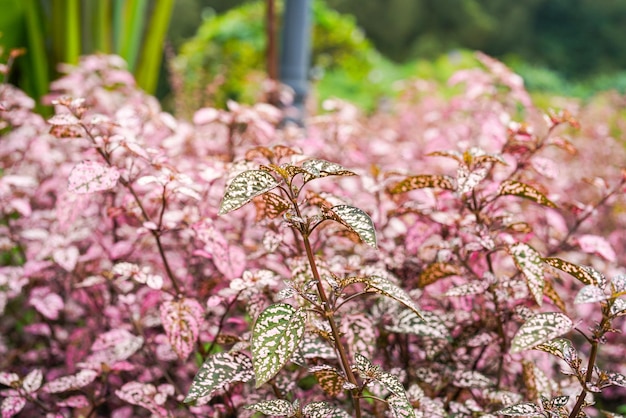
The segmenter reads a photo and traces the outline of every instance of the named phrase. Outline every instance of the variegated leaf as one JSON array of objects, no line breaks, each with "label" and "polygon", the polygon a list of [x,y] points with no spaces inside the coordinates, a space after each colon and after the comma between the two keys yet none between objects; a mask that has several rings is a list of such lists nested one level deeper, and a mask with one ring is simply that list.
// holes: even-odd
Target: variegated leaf
[{"label": "variegated leaf", "polygon": [[569,401],[570,397],[565,395],[563,396],[558,396],[551,399],[549,404],[551,409],[556,409],[561,408],[566,406]]},{"label": "variegated leaf", "polygon": [[507,195],[511,195],[531,200],[544,206],[554,208],[557,206],[543,194],[533,187],[525,183],[512,180],[507,180],[502,182],[498,191],[498,195],[502,196]]},{"label": "variegated leaf", "polygon": [[355,276],[343,280],[342,283],[343,287],[347,286],[354,283],[361,283],[365,284],[365,291],[381,294],[395,300],[411,310],[420,318],[423,318],[422,313],[417,306],[408,293],[401,288],[385,278],[378,276]]},{"label": "variegated leaf", "polygon": [[374,225],[369,215],[360,209],[349,205],[336,205],[324,214],[328,219],[332,219],[340,223],[356,233],[363,242],[375,248],[377,247],[375,229]]},{"label": "variegated leaf", "polygon": [[298,347],[304,335],[306,318],[306,312],[300,309],[295,309],[290,304],[278,303],[267,307],[260,315],[254,324],[251,346],[257,388],[264,384],[277,374],[287,362]]},{"label": "variegated leaf", "polygon": [[442,278],[461,274],[462,270],[456,265],[442,262],[436,262],[431,264],[425,269],[421,273],[418,280],[418,287],[422,288],[437,281]]},{"label": "variegated leaf", "polygon": [[456,190],[458,194],[464,194],[474,189],[481,181],[485,179],[488,173],[488,168],[484,166],[480,166],[470,170],[471,169],[462,163],[457,170],[456,184]]},{"label": "variegated leaf", "polygon": [[471,295],[482,294],[488,289],[489,285],[487,281],[481,280],[483,281],[474,281],[462,285],[456,286],[446,291],[445,296],[452,297],[459,297]]},{"label": "variegated leaf", "polygon": [[269,400],[263,401],[250,405],[246,406],[245,409],[253,410],[267,415],[276,416],[281,416],[292,417],[296,415],[296,411],[293,405],[289,401],[281,399],[277,399],[273,400]]},{"label": "variegated leaf", "polygon": [[406,396],[399,396],[392,393],[386,400],[389,406],[393,418],[416,418],[415,414],[414,409]]},{"label": "variegated leaf", "polygon": [[397,376],[383,370],[378,366],[373,364],[364,356],[356,352],[355,357],[355,368],[365,377],[377,381],[390,392],[398,396],[406,398],[406,392],[403,386],[397,377]]},{"label": "variegated leaf", "polygon": [[256,221],[259,221],[266,218],[273,219],[277,217],[291,207],[290,202],[279,195],[271,192],[267,192],[259,196],[256,196],[253,200],[257,213]]},{"label": "variegated leaf", "polygon": [[516,334],[511,344],[511,352],[514,353],[520,352],[557,337],[567,332],[573,327],[573,323],[566,315],[556,312],[548,312],[546,313],[539,313],[534,315],[522,325]]},{"label": "variegated leaf", "polygon": [[453,373],[453,377],[452,384],[457,387],[464,388],[487,388],[493,386],[494,384],[491,380],[482,374],[478,372],[470,370],[459,370]]},{"label": "variegated leaf", "polygon": [[411,334],[440,339],[445,339],[449,337],[449,331],[436,313],[425,311],[421,312],[421,319],[413,310],[402,310],[399,314],[394,316],[393,320],[393,324],[385,328],[389,331],[400,333]]},{"label": "variegated leaf", "polygon": [[353,176],[355,173],[338,164],[324,160],[318,159],[309,159],[311,160],[304,161],[301,166],[307,172],[304,177],[305,183],[311,180],[332,175],[343,176]]},{"label": "variegated leaf", "polygon": [[588,266],[580,266],[561,259],[551,257],[553,258],[544,258],[543,261],[551,266],[571,275],[586,285],[594,285],[603,289],[606,284],[606,280],[603,274]]},{"label": "variegated leaf", "polygon": [[610,313],[611,315],[616,317],[626,315],[626,300],[622,299],[615,299],[611,305],[610,309]]},{"label": "variegated leaf", "polygon": [[578,354],[576,350],[570,340],[563,338],[557,338],[547,341],[534,347],[534,349],[546,352],[558,357],[567,362],[570,366],[577,365],[578,361]]},{"label": "variegated leaf", "polygon": [[306,418],[350,418],[350,415],[345,411],[326,402],[320,401],[312,402],[308,404],[303,408],[303,412]]},{"label": "variegated leaf", "polygon": [[36,391],[40,388],[43,381],[43,374],[41,369],[34,369],[25,376],[22,382],[22,387],[26,393],[32,393]]},{"label": "variegated leaf", "polygon": [[455,188],[453,180],[451,177],[443,175],[418,175],[414,176],[408,177],[388,189],[390,194],[396,194],[405,193],[412,190],[424,188],[437,188],[449,190],[454,190]]},{"label": "variegated leaf", "polygon": [[241,173],[234,178],[227,188],[219,210],[218,214],[222,215],[241,207],[250,201],[255,197],[267,192],[278,186],[281,183],[275,179],[272,175],[265,171],[259,170],[249,170]]},{"label": "variegated leaf", "polygon": [[207,358],[196,374],[184,402],[188,403],[200,398],[210,395],[215,392],[224,388],[229,384],[237,382],[248,382],[254,378],[254,373],[251,359],[246,355],[240,352],[225,352],[213,355]]},{"label": "variegated leaf", "polygon": [[522,403],[516,405],[510,406],[502,409],[496,412],[496,414],[500,414],[510,416],[536,417],[545,417],[540,407],[533,403]]},{"label": "variegated leaf", "polygon": [[542,259],[539,253],[530,246],[524,243],[517,243],[509,246],[509,251],[513,258],[516,265],[525,277],[530,291],[538,305],[541,306],[543,301],[544,277],[544,268],[542,263]]},{"label": "variegated leaf", "polygon": [[338,396],[344,389],[345,379],[340,371],[329,365],[312,366],[309,371],[313,373],[323,391],[328,395],[332,397]]},{"label": "variegated leaf", "polygon": [[611,279],[612,294],[616,297],[623,295],[626,295],[626,275],[618,275],[614,277]]},{"label": "variegated leaf", "polygon": [[92,161],[84,161],[77,164],[72,170],[69,175],[68,184],[68,191],[73,193],[84,194],[107,190],[111,189],[116,186],[120,175],[119,171],[114,167],[110,167],[100,163]]},{"label": "variegated leaf", "polygon": [[185,360],[193,350],[199,334],[200,326],[203,320],[204,310],[198,301],[190,298],[183,298],[178,300],[164,301],[160,308],[160,314],[162,323],[173,349],[181,360]]},{"label": "variegated leaf", "polygon": [[81,389],[95,380],[98,375],[96,371],[88,369],[84,369],[73,375],[63,376],[46,383],[42,388],[43,391],[49,393],[56,393],[77,390]]},{"label": "variegated leaf", "polygon": [[608,379],[608,382],[612,385],[623,387],[626,387],[626,376],[620,373],[611,372],[607,372],[606,375]]},{"label": "variegated leaf", "polygon": [[578,293],[575,298],[574,303],[576,304],[591,303],[603,301],[609,298],[608,297],[603,290],[598,287],[594,285],[587,285],[582,288]]}]

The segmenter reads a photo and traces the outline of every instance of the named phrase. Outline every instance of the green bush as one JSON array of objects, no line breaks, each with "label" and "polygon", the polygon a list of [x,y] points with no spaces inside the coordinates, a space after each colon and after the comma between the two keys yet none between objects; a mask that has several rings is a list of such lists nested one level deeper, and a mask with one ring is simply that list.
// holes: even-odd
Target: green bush
[{"label": "green bush", "polygon": [[[211,16],[204,21],[193,38],[182,45],[179,55],[171,62],[175,81],[176,108],[180,111],[206,105],[224,106],[229,99],[241,102],[251,102],[258,98],[260,87],[259,82],[265,78],[265,51],[266,47],[265,24],[265,2],[257,1],[231,10],[224,14]],[[351,16],[341,14],[326,7],[323,2],[315,0],[313,4],[312,65],[315,74],[321,76],[330,71],[339,71],[344,73],[350,81],[364,80],[370,74],[376,62],[382,59],[362,33]],[[277,19],[281,14],[283,4],[279,1],[277,5]]]}]

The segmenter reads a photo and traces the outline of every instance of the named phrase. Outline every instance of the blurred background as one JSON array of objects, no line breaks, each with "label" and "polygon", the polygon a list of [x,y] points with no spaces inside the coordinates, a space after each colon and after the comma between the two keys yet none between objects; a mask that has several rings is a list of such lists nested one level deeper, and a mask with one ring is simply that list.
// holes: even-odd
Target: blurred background
[{"label": "blurred background", "polygon": [[[372,110],[393,93],[398,80],[420,77],[444,81],[457,69],[476,65],[471,51],[480,50],[503,61],[522,76],[533,95],[560,95],[585,99],[600,91],[613,89],[622,93],[626,92],[626,0],[519,0],[515,2],[494,0],[313,0],[312,63],[310,77],[316,99],[338,96]],[[143,88],[159,97],[166,108],[177,110],[182,116],[203,105],[223,106],[228,99],[247,102],[259,100],[262,81],[267,78],[265,12],[268,0],[33,0],[0,0],[0,42],[5,48],[24,47],[27,52],[12,75],[12,80],[36,96],[44,95],[48,80],[53,79],[59,62],[76,63],[79,55],[98,51],[121,54]],[[284,1],[275,0],[276,24],[279,29]]]}]

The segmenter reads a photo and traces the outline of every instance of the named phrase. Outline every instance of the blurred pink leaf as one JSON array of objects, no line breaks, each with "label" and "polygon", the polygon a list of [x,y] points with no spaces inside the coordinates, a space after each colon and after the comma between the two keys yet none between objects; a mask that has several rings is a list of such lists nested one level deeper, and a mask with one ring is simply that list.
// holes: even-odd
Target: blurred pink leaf
[{"label": "blurred pink leaf", "polygon": [[68,191],[81,194],[90,193],[111,189],[116,185],[120,175],[119,171],[114,167],[109,167],[103,164],[91,161],[84,161],[77,164],[70,173],[68,181]]},{"label": "blurred pink leaf", "polygon": [[608,261],[612,262],[616,261],[616,254],[613,248],[609,242],[605,238],[595,235],[588,234],[577,237],[577,241],[582,251],[591,254],[596,254],[602,257]]},{"label": "blurred pink leaf", "polygon": [[162,304],[160,310],[162,323],[172,347],[181,360],[185,360],[193,350],[194,346],[199,334],[200,325],[203,320],[204,310],[198,301],[188,298],[184,298],[179,300],[167,301]]},{"label": "blurred pink leaf", "polygon": [[53,251],[52,257],[54,261],[67,271],[70,272],[74,271],[80,254],[78,248],[71,246],[66,248],[59,248]]},{"label": "blurred pink leaf", "polygon": [[0,410],[2,414],[2,418],[8,418],[12,417],[20,412],[24,407],[26,403],[26,399],[19,396],[10,396],[5,398],[0,407]]},{"label": "blurred pink leaf", "polygon": [[40,287],[32,289],[29,302],[37,311],[50,320],[55,320],[59,318],[59,313],[64,307],[64,301],[58,294],[52,293],[48,287]]}]

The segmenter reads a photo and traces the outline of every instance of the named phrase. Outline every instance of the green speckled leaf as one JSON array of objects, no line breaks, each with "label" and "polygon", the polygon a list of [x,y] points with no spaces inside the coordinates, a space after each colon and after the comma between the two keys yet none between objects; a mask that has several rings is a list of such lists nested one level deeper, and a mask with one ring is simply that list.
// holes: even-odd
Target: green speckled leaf
[{"label": "green speckled leaf", "polygon": [[328,219],[332,219],[340,223],[356,233],[363,242],[375,248],[377,247],[375,229],[372,221],[368,214],[358,208],[347,205],[338,205],[333,207],[328,211],[325,214]]},{"label": "green speckled leaf", "polygon": [[388,280],[379,276],[354,276],[342,280],[342,286],[345,287],[354,283],[361,283],[366,284],[365,291],[370,292],[378,293],[393,299],[399,302],[412,311],[419,317],[423,319],[422,313],[406,291]]},{"label": "green speckled leaf", "polygon": [[270,306],[261,313],[255,323],[252,336],[251,348],[257,389],[277,374],[280,369],[288,362],[294,352],[298,347],[304,335],[306,318],[306,312],[300,309],[295,309],[290,304],[279,303]]},{"label": "green speckled leaf", "polygon": [[538,305],[541,306],[543,301],[543,290],[545,285],[544,278],[544,268],[540,254],[538,252],[528,245],[523,243],[517,243],[510,246],[509,251],[513,258],[517,267],[523,274],[526,279],[530,291]]},{"label": "green speckled leaf", "polygon": [[306,171],[304,178],[305,183],[311,180],[332,175],[343,176],[353,176],[355,173],[338,164],[324,160],[318,159],[310,159],[302,163],[301,168]]},{"label": "green speckled leaf", "polygon": [[279,399],[271,400],[263,401],[250,405],[246,406],[245,409],[253,410],[262,413],[266,415],[277,416],[281,416],[292,417],[296,415],[296,411],[291,403],[285,400]]},{"label": "green speckled leaf", "polygon": [[303,412],[306,418],[350,418],[350,415],[346,412],[326,402],[320,401],[312,402],[308,404],[303,408]]},{"label": "green speckled leaf", "polygon": [[557,337],[567,332],[573,327],[573,323],[566,315],[556,312],[549,312],[545,313],[539,313],[534,315],[522,325],[516,334],[511,345],[511,353],[517,353],[532,348],[547,341]]},{"label": "green speckled leaf", "polygon": [[232,352],[228,353],[218,353],[206,359],[194,378],[186,398],[184,400],[185,403],[191,402],[199,398],[207,396],[231,383],[238,382],[247,382],[253,379],[254,376],[252,362],[248,356],[240,352]]},{"label": "green speckled leaf", "polygon": [[496,414],[511,416],[536,417],[545,417],[540,407],[533,403],[522,403],[516,405],[510,406],[502,409],[496,412]]},{"label": "green speckled leaf", "polygon": [[421,318],[415,314],[412,310],[404,310],[393,317],[393,324],[385,328],[389,331],[400,333],[411,334],[440,339],[445,339],[449,337],[449,332],[437,314],[432,312],[421,312]]},{"label": "green speckled leaf", "polygon": [[222,215],[237,209],[243,206],[255,197],[260,195],[278,186],[280,182],[275,179],[270,173],[260,170],[249,170],[241,173],[234,178],[227,188],[218,213]]},{"label": "green speckled leaf", "polygon": [[575,364],[578,359],[578,354],[576,350],[570,340],[563,338],[556,338],[551,340],[544,343],[538,345],[534,347],[534,349],[546,352],[556,356],[564,360],[570,365]]},{"label": "green speckled leaf", "polygon": [[392,417],[397,418],[415,418],[415,414],[414,409],[411,405],[408,399],[405,397],[392,394],[386,400],[392,413]]}]

